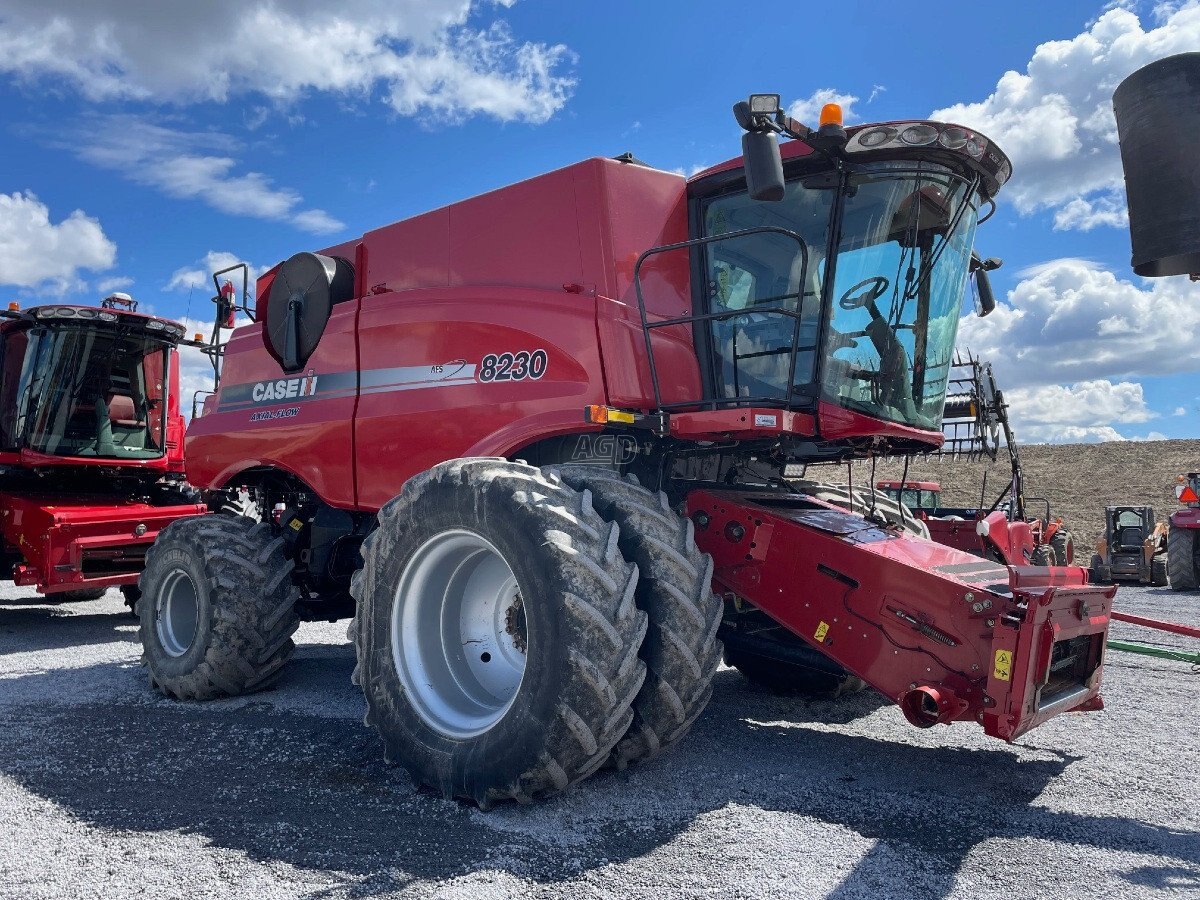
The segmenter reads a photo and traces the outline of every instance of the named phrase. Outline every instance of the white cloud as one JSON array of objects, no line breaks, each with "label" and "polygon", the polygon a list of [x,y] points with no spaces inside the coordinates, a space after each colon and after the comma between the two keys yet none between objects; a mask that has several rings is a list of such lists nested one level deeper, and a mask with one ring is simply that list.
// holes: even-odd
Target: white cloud
[{"label": "white cloud", "polygon": [[1185,416],[1189,413],[1185,407],[1179,406],[1173,411],[1172,415],[1178,417]]},{"label": "white cloud", "polygon": [[[793,102],[787,111],[788,115],[800,122],[814,128],[818,126],[820,111],[825,104],[834,103],[841,106],[845,122],[857,118],[852,106],[860,99],[856,96],[829,88],[819,88],[807,97]],[[881,88],[877,85],[871,96],[872,100]]]},{"label": "white cloud", "polygon": [[52,223],[48,207],[30,192],[0,195],[0,284],[62,292],[80,286],[80,270],[104,271],[115,264],[117,247],[105,234],[98,221],[77,209],[58,223]]},{"label": "white cloud", "polygon": [[123,291],[133,285],[135,279],[125,276],[118,276],[103,279],[97,282],[95,286],[96,292],[101,295],[106,296],[115,291]]},{"label": "white cloud", "polygon": [[1049,262],[1021,272],[1024,277],[987,319],[965,318],[960,327],[959,346],[970,347],[976,354],[993,362],[1002,386],[1032,386],[1106,378],[1173,374],[1200,371],[1200,308],[1194,287],[1185,276],[1130,282],[1087,260],[1068,258]]},{"label": "white cloud", "polygon": [[1125,381],[1117,383],[1101,379],[1066,385],[1046,385],[1005,390],[1016,437],[1023,442],[1088,442],[1096,440],[1126,440],[1113,428],[1113,423],[1125,425],[1144,423],[1158,416],[1146,406],[1142,384]]},{"label": "white cloud", "polygon": [[1121,6],[1107,10],[1082,33],[1070,39],[1045,42],[1036,48],[1024,72],[1008,71],[998,80],[994,92],[982,101],[956,104],[932,113],[932,117],[977,128],[998,144],[1013,160],[1014,174],[1005,191],[1023,214],[1048,207],[1056,211],[1054,227],[1087,229],[1102,225],[1124,225],[1123,180],[1110,97],[1118,83],[1135,70],[1155,59],[1200,48],[1200,5],[1194,1],[1181,4],[1161,4],[1154,10],[1157,27],[1145,28],[1135,13]]},{"label": "white cloud", "polygon": [[7,0],[0,24],[0,69],[31,81],[66,82],[90,100],[134,99],[164,102],[225,101],[237,94],[256,94],[283,105],[314,91],[361,99],[383,96],[400,115],[488,115],[503,121],[543,122],[563,107],[575,83],[563,70],[574,58],[563,45],[519,41],[502,20],[481,26],[476,20],[496,7],[469,0],[345,0],[334,5],[314,0],[213,0],[189,4],[112,0],[51,4],[38,0]]},{"label": "white cloud", "polygon": [[1128,212],[1122,197],[1116,194],[1098,197],[1093,202],[1079,197],[1070,201],[1054,212],[1053,227],[1055,231],[1070,230],[1089,231],[1098,226],[1124,227],[1128,225]]},{"label": "white cloud", "polygon": [[[244,261],[229,251],[208,251],[203,258],[196,260],[190,265],[180,267],[174,271],[165,287],[167,291],[214,290],[212,283],[212,274]],[[267,268],[249,265],[250,290],[253,295],[255,281]],[[241,291],[240,280],[235,286]],[[239,276],[241,273],[231,273],[231,276]]]},{"label": "white cloud", "polygon": [[276,186],[270,177],[258,172],[237,172],[239,144],[232,138],[219,132],[190,132],[171,129],[135,116],[89,117],[69,141],[54,140],[90,164],[117,171],[135,183],[147,185],[174,199],[196,199],[226,214],[282,221],[314,234],[340,231],[344,226],[321,209],[302,209],[302,196],[294,189]]}]

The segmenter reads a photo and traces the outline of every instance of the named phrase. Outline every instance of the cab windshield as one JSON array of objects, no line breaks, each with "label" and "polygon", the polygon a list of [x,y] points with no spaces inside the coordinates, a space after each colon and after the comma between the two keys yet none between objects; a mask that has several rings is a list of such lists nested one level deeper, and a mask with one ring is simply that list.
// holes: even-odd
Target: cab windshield
[{"label": "cab windshield", "polygon": [[163,456],[168,348],[160,339],[104,328],[53,326],[7,332],[0,349],[0,450],[26,449],[50,455],[120,459],[150,459]]},{"label": "cab windshield", "polygon": [[[938,430],[977,218],[978,195],[961,175],[929,162],[894,162],[863,166],[840,182],[829,173],[790,180],[782,202],[755,202],[743,191],[715,197],[703,205],[705,236],[731,235],[705,245],[706,313],[745,312],[710,322],[714,388],[719,401],[776,401],[792,406],[813,406],[818,398],[872,417],[927,430]],[[841,225],[834,262],[826,259],[830,224],[839,205]],[[786,308],[792,316],[771,311]]]}]

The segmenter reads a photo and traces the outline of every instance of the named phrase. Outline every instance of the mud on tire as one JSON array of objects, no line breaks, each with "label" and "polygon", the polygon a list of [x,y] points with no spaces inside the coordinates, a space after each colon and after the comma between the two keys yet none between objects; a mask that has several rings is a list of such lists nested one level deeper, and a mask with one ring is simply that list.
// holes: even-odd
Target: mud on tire
[{"label": "mud on tire", "polygon": [[[379,511],[379,526],[362,546],[364,564],[351,585],[359,610],[351,629],[359,663],[354,675],[367,697],[366,722],[382,736],[389,760],[403,765],[417,782],[448,797],[471,800],[484,808],[509,798],[524,802],[563,790],[602,766],[633,720],[632,705],[646,675],[638,654],[648,622],[634,600],[639,573],[618,548],[619,529],[595,512],[590,491],[576,491],[534,467],[501,459],[461,459],[442,463],[408,481],[400,494]],[[476,593],[470,586],[483,565],[508,574],[478,594],[500,597],[494,619],[506,624],[485,640],[468,639],[479,617],[463,617]],[[510,661],[522,642],[519,681],[490,694],[491,678],[492,652]],[[430,603],[440,627],[421,628],[423,611]]]},{"label": "mud on tire", "polygon": [[1178,591],[1194,590],[1200,587],[1200,575],[1197,571],[1197,535],[1200,535],[1200,530],[1184,529],[1171,527],[1168,534],[1167,547],[1167,568],[1171,588]]},{"label": "mud on tire", "polygon": [[299,594],[290,577],[294,564],[283,555],[283,539],[273,535],[271,526],[220,513],[175,521],[161,533],[146,555],[146,566],[140,578],[139,630],[151,684],[164,694],[182,700],[200,700],[251,693],[271,685],[294,651],[293,635],[299,622],[295,607]]},{"label": "mud on tire", "polygon": [[665,494],[643,488],[635,477],[599,467],[569,465],[547,469],[549,478],[558,476],[575,490],[591,490],[594,507],[604,519],[620,527],[619,547],[626,558],[638,565],[637,605],[648,614],[649,626],[639,654],[647,666],[647,677],[633,704],[634,718],[629,730],[614,749],[610,762],[621,770],[632,762],[649,758],[681,739],[703,711],[712,694],[712,680],[722,655],[717,633],[722,617],[722,602],[711,590],[713,561],[695,545],[692,522],[673,511]]}]

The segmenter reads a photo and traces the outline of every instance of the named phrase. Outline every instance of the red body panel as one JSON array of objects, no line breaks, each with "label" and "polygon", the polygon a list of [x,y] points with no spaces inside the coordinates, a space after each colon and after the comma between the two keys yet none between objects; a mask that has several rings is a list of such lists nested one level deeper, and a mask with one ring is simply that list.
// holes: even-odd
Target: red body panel
[{"label": "red body panel", "polygon": [[910,481],[902,482],[899,480],[879,480],[876,484],[876,488],[882,490],[895,490],[908,489],[925,490],[935,492],[940,492],[940,483],[931,481]]},{"label": "red body panel", "polygon": [[[375,510],[397,493],[410,476],[458,455],[508,455],[534,440],[595,429],[580,422],[583,407],[596,403],[649,410],[655,405],[633,281],[635,259],[646,248],[687,238],[685,179],[643,167],[598,158],[365,234],[361,240],[325,250],[355,260],[360,298],[337,305],[321,341],[301,376],[315,375],[322,387],[316,396],[263,402],[250,398],[255,385],[290,378],[263,349],[260,324],[237,329],[226,347],[221,388],[186,434],[191,483],[210,488],[229,485],[245,470],[266,466],[294,473],[331,506]],[[666,402],[700,396],[699,376],[690,327],[656,329],[654,345]],[[691,298],[685,257],[644,272],[648,315],[658,319],[690,313]],[[538,377],[488,380],[484,361],[491,355],[540,352],[547,363]],[[265,315],[273,272],[258,280],[259,318]],[[811,417],[786,416],[811,433]]]},{"label": "red body panel", "polygon": [[[688,512],[705,526],[696,528],[697,543],[715,558],[714,588],[741,596],[912,713],[913,694],[937,703],[936,721],[979,720],[990,735],[1011,740],[1061,711],[1099,706],[1102,650],[1115,588],[1087,586],[1086,571],[1075,567],[1010,569],[897,531],[883,531],[860,518],[809,499],[746,493],[694,491],[687,500]],[[1050,677],[1054,644],[1084,637],[1085,671],[1078,684],[1061,684]]]},{"label": "red body panel", "polygon": [[[983,519],[948,519],[924,515],[920,516],[929,529],[931,539],[947,546],[983,557],[999,557],[1006,565],[1021,566],[1029,565],[1037,543],[1031,523],[1022,521],[1010,521],[1004,512],[998,510],[992,512]],[[980,525],[986,521],[986,535],[980,535]]]},{"label": "red body panel", "polygon": [[1177,510],[1170,515],[1170,524],[1172,528],[1189,529],[1200,529],[1200,508],[1185,507]]},{"label": "red body panel", "polygon": [[178,518],[204,514],[205,505],[156,506],[140,503],[113,504],[111,497],[0,494],[0,523],[5,544],[25,560],[14,567],[13,579],[17,585],[33,585],[44,595],[66,590],[136,583],[143,564],[144,554],[161,529]]}]

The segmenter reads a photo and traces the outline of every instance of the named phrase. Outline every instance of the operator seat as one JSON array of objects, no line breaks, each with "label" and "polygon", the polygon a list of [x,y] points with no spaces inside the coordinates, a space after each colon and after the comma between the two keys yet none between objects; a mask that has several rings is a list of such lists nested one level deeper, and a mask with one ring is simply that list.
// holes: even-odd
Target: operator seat
[{"label": "operator seat", "polygon": [[121,447],[144,449],[146,442],[146,423],[144,415],[140,417],[133,399],[126,395],[113,393],[109,395],[107,400],[108,418],[112,431],[112,442]]},{"label": "operator seat", "polygon": [[1118,544],[1122,549],[1129,550],[1138,550],[1142,548],[1145,540],[1144,532],[1141,526],[1122,526],[1118,532]]}]

